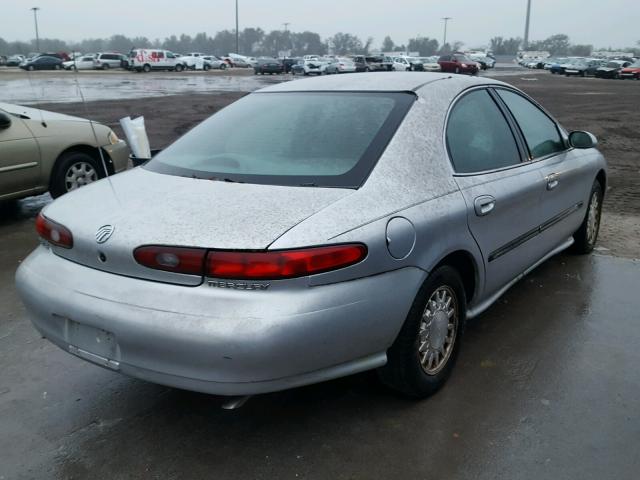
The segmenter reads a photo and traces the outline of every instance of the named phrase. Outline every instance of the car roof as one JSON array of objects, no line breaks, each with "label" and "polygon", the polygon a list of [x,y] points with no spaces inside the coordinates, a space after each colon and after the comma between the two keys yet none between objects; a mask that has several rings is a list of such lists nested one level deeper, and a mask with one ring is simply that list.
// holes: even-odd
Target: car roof
[{"label": "car roof", "polygon": [[422,88],[431,83],[443,81],[447,82],[448,87],[460,90],[479,85],[505,85],[502,82],[485,77],[480,77],[442,73],[423,72],[370,72],[361,74],[323,76],[280,83],[263,88],[258,92],[291,92],[334,91],[364,91],[387,92],[416,92],[422,97],[428,89]]}]

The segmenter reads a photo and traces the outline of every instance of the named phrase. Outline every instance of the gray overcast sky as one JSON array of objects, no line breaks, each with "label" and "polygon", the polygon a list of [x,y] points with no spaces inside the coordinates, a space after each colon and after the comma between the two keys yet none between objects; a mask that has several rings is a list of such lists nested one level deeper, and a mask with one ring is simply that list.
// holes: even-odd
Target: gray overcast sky
[{"label": "gray overcast sky", "polygon": [[[259,26],[265,30],[282,29],[282,22],[291,22],[290,29],[294,31],[308,30],[318,32],[324,38],[339,31],[357,34],[364,40],[370,36],[374,37],[374,46],[379,46],[387,33],[397,44],[417,35],[434,37],[442,41],[442,16],[450,16],[448,39],[463,41],[467,47],[486,45],[492,36],[523,36],[526,0],[321,0],[240,0],[240,28]],[[38,6],[42,9],[39,13],[40,36],[68,40],[103,37],[118,33],[130,36],[146,36],[152,39],[183,33],[192,35],[204,31],[211,35],[220,30],[234,28],[234,0],[179,0],[169,9],[173,2],[153,0],[0,0],[0,36],[6,40],[27,40],[35,37],[31,7]],[[542,39],[556,33],[567,33],[573,43],[587,43],[599,47],[622,47],[635,45],[640,38],[637,26],[640,19],[639,0],[533,0],[530,40]]]}]

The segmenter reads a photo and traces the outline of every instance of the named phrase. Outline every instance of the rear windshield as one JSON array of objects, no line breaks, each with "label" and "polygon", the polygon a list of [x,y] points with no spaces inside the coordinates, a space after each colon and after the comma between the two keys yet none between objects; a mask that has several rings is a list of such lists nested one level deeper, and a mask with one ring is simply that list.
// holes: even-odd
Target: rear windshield
[{"label": "rear windshield", "polygon": [[151,160],[143,167],[160,173],[216,180],[277,185],[357,188],[362,185],[395,132],[415,98],[411,93],[348,92],[309,92],[267,93],[252,93],[220,111],[199,125]]}]

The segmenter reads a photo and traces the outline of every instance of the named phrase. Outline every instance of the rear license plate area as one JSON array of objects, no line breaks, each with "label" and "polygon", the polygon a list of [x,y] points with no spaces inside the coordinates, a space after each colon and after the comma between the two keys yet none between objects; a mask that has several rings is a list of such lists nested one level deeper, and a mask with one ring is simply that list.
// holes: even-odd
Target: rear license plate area
[{"label": "rear license plate area", "polygon": [[119,363],[115,360],[119,357],[117,341],[114,334],[105,330],[77,322],[70,319],[66,319],[66,339],[71,353],[94,363],[113,369],[118,369]]}]

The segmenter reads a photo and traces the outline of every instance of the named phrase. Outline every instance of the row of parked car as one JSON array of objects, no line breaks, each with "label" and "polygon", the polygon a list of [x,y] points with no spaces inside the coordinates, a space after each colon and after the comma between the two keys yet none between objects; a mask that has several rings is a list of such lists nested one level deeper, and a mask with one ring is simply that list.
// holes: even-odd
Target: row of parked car
[{"label": "row of parked car", "polygon": [[155,70],[170,71],[224,69],[231,67],[244,68],[253,68],[256,74],[271,74],[288,73],[304,75],[380,71],[441,71],[453,73],[476,74],[481,70],[495,67],[495,58],[486,54],[476,54],[466,55],[460,52],[438,56],[423,57],[404,55],[393,56],[389,55],[368,56],[364,55],[338,56],[328,56],[308,55],[301,58],[290,58],[278,59],[271,57],[254,58],[231,54],[227,57],[218,57],[199,52],[193,52],[182,55],[167,50],[157,49],[133,49],[126,55],[115,52],[88,53],[84,54],[76,53],[71,57],[62,53],[49,53],[33,54],[27,58],[19,54],[8,58],[5,64],[9,66],[18,66],[26,70],[86,70],[122,68],[135,71],[148,72]]},{"label": "row of parked car", "polygon": [[600,78],[619,79],[640,79],[640,59],[628,57],[611,58],[607,59],[598,58],[576,57],[558,57],[560,58],[529,59],[521,60],[520,64],[528,68],[535,69],[543,69],[555,74],[570,76],[579,76],[584,77],[591,76]]},{"label": "row of parked car", "polygon": [[440,56],[420,57],[403,55],[399,56],[365,56],[361,55],[349,56],[325,56],[309,55],[302,58],[288,58],[284,59],[268,58],[258,58],[253,70],[257,74],[266,74],[291,73],[295,75],[314,75],[379,71],[441,71],[445,72],[476,75],[480,70],[494,67],[496,61],[490,56],[481,56],[482,60],[474,60],[463,53],[454,53]]},{"label": "row of parked car", "polygon": [[2,58],[0,65],[15,66],[31,71],[36,70],[88,70],[120,68],[139,71],[163,70],[180,71],[188,69],[208,70],[213,69],[225,69],[231,67],[249,68],[254,65],[242,57],[218,57],[198,52],[194,52],[183,55],[160,49],[133,49],[127,54],[112,52],[88,53],[83,54],[79,53],[68,55],[64,53],[46,53],[32,54],[28,56],[14,55],[7,58]]}]

